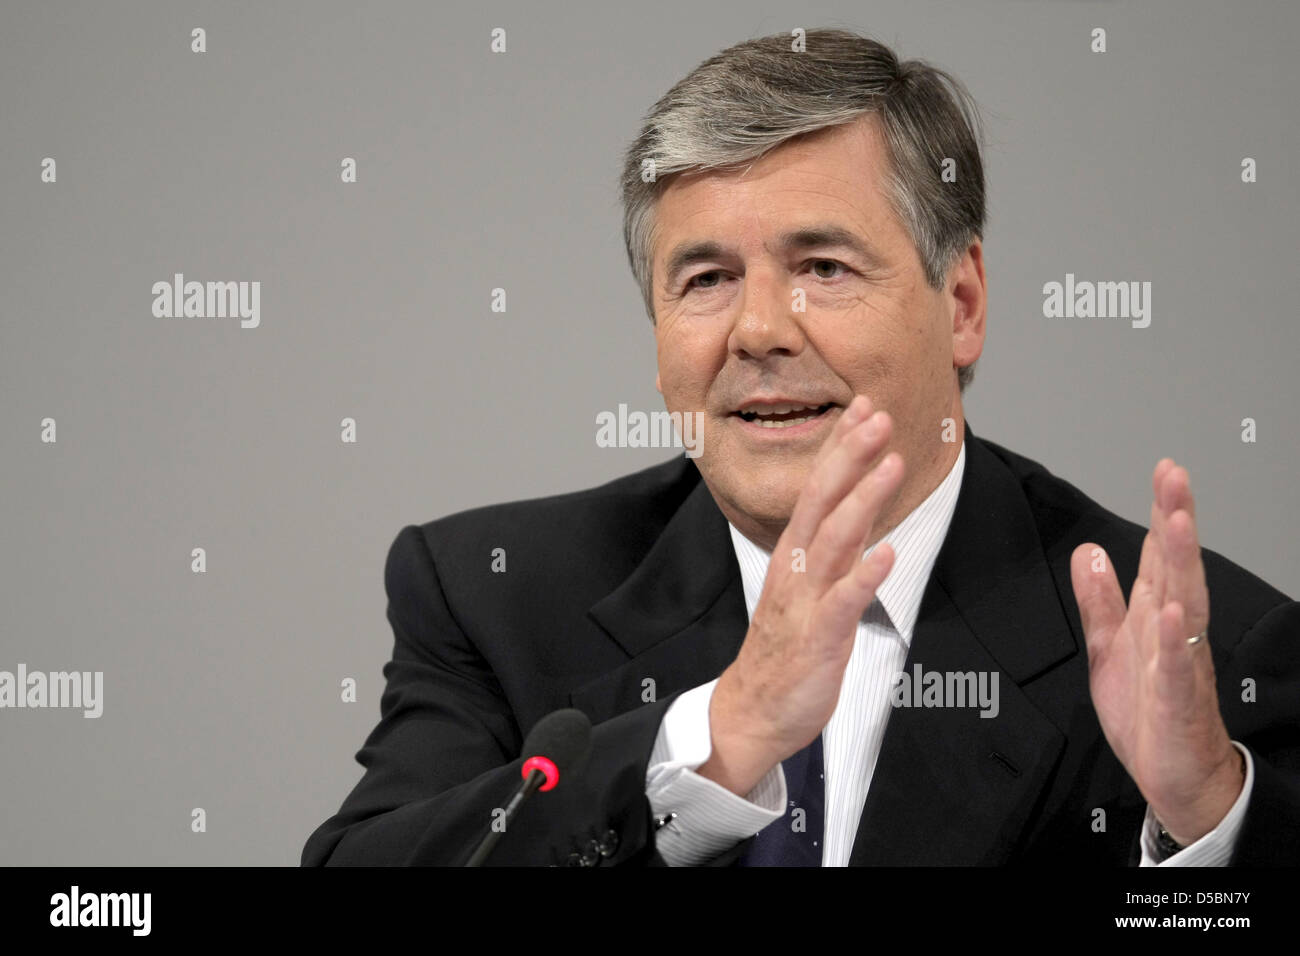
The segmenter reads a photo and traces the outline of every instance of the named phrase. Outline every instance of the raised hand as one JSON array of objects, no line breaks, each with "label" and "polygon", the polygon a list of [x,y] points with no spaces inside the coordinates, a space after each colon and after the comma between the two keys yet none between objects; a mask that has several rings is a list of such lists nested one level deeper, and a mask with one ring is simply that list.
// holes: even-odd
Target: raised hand
[{"label": "raised hand", "polygon": [[1241,793],[1243,760],[1231,743],[1220,713],[1208,636],[1201,637],[1210,625],[1210,604],[1196,530],[1194,504],[1187,471],[1166,457],[1155,466],[1150,529],[1142,546],[1139,569],[1127,607],[1108,555],[1094,542],[1083,543],[1072,553],[1071,578],[1088,646],[1091,697],[1107,741],[1173,839],[1186,846],[1210,831],[1221,821]]},{"label": "raised hand", "polygon": [[[710,703],[711,756],[696,772],[745,796],[771,768],[815,739],[833,715],[860,618],[893,565],[894,552],[882,542],[865,561],[862,556],[878,513],[902,482],[902,457],[892,451],[872,468],[872,462],[887,445],[893,424],[886,412],[872,412],[870,399],[859,395],[849,404],[820,449],[786,528],[775,547],[763,589],[738,658],[721,674]],[[796,570],[795,549],[804,549],[803,570]]]}]

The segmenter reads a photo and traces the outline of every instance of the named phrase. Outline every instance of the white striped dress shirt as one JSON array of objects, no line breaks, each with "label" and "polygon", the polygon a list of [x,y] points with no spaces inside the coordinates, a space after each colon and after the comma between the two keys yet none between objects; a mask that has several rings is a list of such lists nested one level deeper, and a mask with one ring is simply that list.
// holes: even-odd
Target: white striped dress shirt
[{"label": "white striped dress shirt", "polygon": [[[847,866],[891,709],[890,698],[895,676],[903,670],[926,585],[952,519],[966,462],[964,441],[952,469],[927,498],[883,538],[895,550],[895,563],[859,623],[836,708],[823,732],[825,798],[823,866]],[[711,754],[708,712],[716,679],[680,694],[664,715],[647,767],[646,792],[656,819],[676,814],[656,835],[656,848],[669,865],[697,865],[710,859],[784,815],[787,795],[782,767],[778,762],[744,799],[694,772]],[[1226,865],[1244,814],[1254,774],[1248,750],[1237,745],[1247,755],[1248,775],[1241,797],[1216,829],[1161,865]],[[750,620],[761,594],[771,555],[730,526]],[[1143,865],[1154,865],[1154,817],[1148,809],[1142,840]]]}]

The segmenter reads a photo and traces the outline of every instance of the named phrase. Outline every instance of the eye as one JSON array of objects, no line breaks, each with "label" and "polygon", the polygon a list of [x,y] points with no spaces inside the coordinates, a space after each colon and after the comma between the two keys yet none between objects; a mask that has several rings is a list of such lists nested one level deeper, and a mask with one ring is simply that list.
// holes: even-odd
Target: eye
[{"label": "eye", "polygon": [[[712,270],[707,272],[701,273],[691,278],[686,284],[685,291],[689,291],[693,288],[699,288],[703,289],[716,288],[720,281],[720,270]],[[711,276],[719,282],[701,281],[707,279]]]},{"label": "eye", "polygon": [[[835,260],[823,259],[809,260],[813,264],[815,272],[818,266],[829,266],[833,269],[847,269],[843,264]],[[827,275],[821,272],[816,272],[819,278],[828,279],[839,278],[834,274]]]}]

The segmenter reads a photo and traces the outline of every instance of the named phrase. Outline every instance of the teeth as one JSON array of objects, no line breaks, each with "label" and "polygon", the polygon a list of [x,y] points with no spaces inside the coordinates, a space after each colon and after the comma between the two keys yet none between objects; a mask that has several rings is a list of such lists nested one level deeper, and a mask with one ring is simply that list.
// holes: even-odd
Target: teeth
[{"label": "teeth", "polygon": [[[786,403],[788,404],[750,404],[737,414],[746,422],[768,428],[783,428],[799,425],[816,418],[825,410],[829,408],[829,404],[816,406]],[[794,414],[799,416],[781,421],[778,416]]]},{"label": "teeth", "polygon": [[754,414],[767,415],[784,414],[801,410],[815,411],[820,406],[798,405],[765,405],[757,404],[746,407],[743,411],[747,414]]}]

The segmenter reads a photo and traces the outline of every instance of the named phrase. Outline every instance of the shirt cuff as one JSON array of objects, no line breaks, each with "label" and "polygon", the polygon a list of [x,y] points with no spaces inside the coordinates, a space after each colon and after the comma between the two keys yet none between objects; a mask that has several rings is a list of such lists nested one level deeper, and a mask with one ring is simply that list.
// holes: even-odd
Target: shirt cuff
[{"label": "shirt cuff", "polygon": [[1154,814],[1148,804],[1141,835],[1142,866],[1227,866],[1235,849],[1237,838],[1244,821],[1254,780],[1253,760],[1248,748],[1233,740],[1233,745],[1244,755],[1246,774],[1241,793],[1221,822],[1213,829],[1182,850],[1161,861],[1156,843],[1159,827]]},{"label": "shirt cuff", "polygon": [[668,823],[655,831],[656,849],[669,866],[691,866],[704,863],[783,816],[788,791],[779,761],[744,798],[693,771],[707,761],[712,751],[708,710],[717,679],[682,693],[667,709],[659,728],[646,773],[646,793],[656,820],[675,815]]}]

